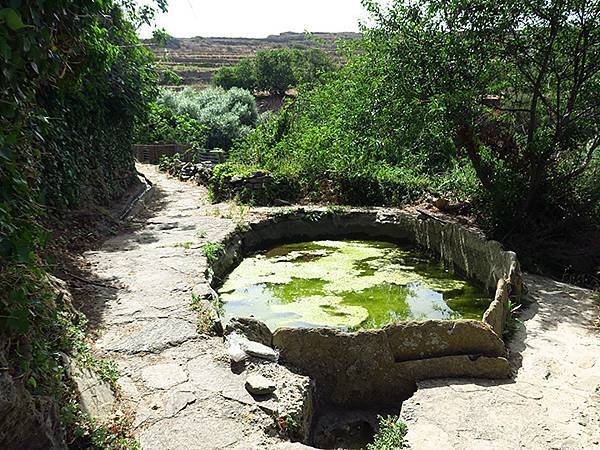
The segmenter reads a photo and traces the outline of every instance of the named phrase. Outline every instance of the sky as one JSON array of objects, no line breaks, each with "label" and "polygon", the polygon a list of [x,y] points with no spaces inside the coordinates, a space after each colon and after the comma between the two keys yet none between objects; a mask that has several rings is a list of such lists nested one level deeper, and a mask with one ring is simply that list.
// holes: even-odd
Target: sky
[{"label": "sky", "polygon": [[[358,0],[168,0],[169,8],[167,13],[157,15],[155,28],[164,28],[170,36],[179,37],[208,36],[217,37],[249,37],[262,38],[272,34],[277,34],[288,31],[301,32],[329,32],[358,31],[359,20],[365,20],[367,15]],[[145,38],[151,36],[152,28],[145,27],[138,32]],[[151,0],[139,0],[140,3],[147,3]]]}]

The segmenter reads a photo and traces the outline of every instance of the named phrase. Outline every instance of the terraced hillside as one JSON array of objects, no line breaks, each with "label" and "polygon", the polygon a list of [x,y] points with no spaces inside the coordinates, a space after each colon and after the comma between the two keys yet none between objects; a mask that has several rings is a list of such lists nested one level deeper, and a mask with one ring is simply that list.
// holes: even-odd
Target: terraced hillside
[{"label": "terraced hillside", "polygon": [[197,85],[209,83],[213,72],[221,66],[233,65],[241,59],[253,55],[259,50],[275,48],[304,48],[317,47],[331,53],[336,51],[336,41],[340,39],[354,39],[361,36],[357,33],[348,32],[338,33],[314,33],[310,35],[299,33],[288,32],[277,35],[272,35],[262,39],[252,38],[198,37],[188,38],[171,38],[167,44],[161,47],[151,46],[153,50],[163,65],[171,69],[183,77],[183,85]]}]

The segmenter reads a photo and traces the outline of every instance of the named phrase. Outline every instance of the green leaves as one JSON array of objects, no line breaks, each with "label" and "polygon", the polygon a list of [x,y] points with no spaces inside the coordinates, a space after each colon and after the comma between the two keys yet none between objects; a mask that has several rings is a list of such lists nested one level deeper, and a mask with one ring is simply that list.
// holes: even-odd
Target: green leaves
[{"label": "green leaves", "polygon": [[335,69],[335,64],[332,58],[322,50],[313,48],[304,50],[284,48],[258,51],[255,57],[243,59],[233,67],[221,67],[214,74],[212,80],[213,84],[228,89],[232,87],[238,87],[255,91],[265,91],[278,95],[283,95],[287,89],[306,83],[314,83],[324,78]]},{"label": "green leaves", "polygon": [[4,22],[8,27],[14,31],[20,30],[25,27],[24,23],[22,21],[20,14],[15,9],[11,8],[4,8],[0,10],[0,23]]}]

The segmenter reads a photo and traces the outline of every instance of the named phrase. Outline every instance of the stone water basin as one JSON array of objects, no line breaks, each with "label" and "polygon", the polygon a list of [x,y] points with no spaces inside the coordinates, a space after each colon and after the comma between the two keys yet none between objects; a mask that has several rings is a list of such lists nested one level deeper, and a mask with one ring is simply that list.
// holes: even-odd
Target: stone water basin
[{"label": "stone water basin", "polygon": [[359,240],[323,240],[282,245],[247,257],[226,279],[219,290],[225,322],[234,317],[254,317],[264,322],[272,330],[282,327],[302,328],[315,327],[332,327],[352,331],[362,329],[380,328],[390,323],[412,320],[443,319],[481,319],[491,300],[486,290],[480,286],[461,278],[438,262],[414,249],[387,242]]}]

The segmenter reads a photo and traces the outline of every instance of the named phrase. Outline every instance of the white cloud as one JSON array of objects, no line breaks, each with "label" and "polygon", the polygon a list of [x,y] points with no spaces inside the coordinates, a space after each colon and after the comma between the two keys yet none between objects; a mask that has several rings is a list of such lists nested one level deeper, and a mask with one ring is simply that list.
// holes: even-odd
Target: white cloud
[{"label": "white cloud", "polygon": [[[358,21],[366,19],[366,13],[358,0],[182,0],[169,0],[169,11],[157,17],[155,27],[164,28],[171,35],[177,37],[209,36],[238,37],[262,37],[288,31],[301,32],[305,31],[318,32],[327,31],[331,32],[358,31]],[[145,27],[139,31],[142,37],[150,37],[152,28]],[[149,0],[140,0],[140,3],[148,3]]]}]

